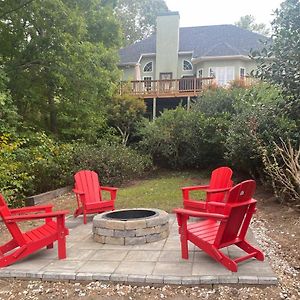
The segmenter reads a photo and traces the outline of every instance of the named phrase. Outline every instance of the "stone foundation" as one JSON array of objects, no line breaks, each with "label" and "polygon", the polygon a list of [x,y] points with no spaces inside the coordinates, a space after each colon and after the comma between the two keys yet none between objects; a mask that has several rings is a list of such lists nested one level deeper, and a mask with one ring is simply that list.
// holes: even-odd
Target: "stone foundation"
[{"label": "stone foundation", "polygon": [[169,234],[169,215],[164,211],[157,209],[150,209],[156,213],[154,216],[143,218],[128,220],[117,220],[109,219],[105,216],[111,212],[105,212],[94,217],[93,222],[93,239],[97,242],[105,244],[126,245],[130,245],[143,244],[153,242],[167,238]]}]

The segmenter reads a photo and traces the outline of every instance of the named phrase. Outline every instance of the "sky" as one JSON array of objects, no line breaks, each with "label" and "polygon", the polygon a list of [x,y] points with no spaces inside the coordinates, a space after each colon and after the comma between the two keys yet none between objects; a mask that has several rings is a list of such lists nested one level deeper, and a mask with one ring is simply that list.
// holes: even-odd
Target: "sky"
[{"label": "sky", "polygon": [[164,0],[171,11],[179,11],[180,17],[180,27],[182,27],[212,25],[227,24],[234,24],[242,16],[252,14],[255,18],[257,23],[264,23],[270,27],[270,23],[275,17],[271,15],[275,9],[280,7],[280,3],[284,0],[210,0]]}]

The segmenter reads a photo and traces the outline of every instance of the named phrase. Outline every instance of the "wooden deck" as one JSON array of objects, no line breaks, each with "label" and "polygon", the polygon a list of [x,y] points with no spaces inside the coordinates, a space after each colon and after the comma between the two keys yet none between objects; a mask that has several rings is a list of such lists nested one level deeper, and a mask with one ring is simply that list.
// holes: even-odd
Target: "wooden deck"
[{"label": "wooden deck", "polygon": [[193,97],[198,96],[199,92],[204,88],[212,85],[216,80],[212,77],[208,77],[206,78],[187,78],[167,80],[146,80],[125,82],[121,82],[120,93],[128,92],[139,97],[146,98],[160,98],[183,97]]}]

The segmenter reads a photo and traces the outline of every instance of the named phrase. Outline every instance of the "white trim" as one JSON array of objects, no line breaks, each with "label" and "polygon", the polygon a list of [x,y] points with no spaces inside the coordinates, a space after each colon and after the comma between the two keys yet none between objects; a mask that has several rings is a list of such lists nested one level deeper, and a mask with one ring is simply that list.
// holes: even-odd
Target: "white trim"
[{"label": "white trim", "polygon": [[141,59],[144,57],[156,56],[156,53],[144,53],[142,54],[141,54],[138,60],[138,63],[140,63]]},{"label": "white trim", "polygon": [[251,60],[251,58],[247,56],[241,55],[235,55],[231,56],[208,56],[202,57],[192,58],[192,63],[197,63],[202,61],[219,60],[228,60],[235,59],[248,60],[246,61]]},{"label": "white trim", "polygon": [[[187,59],[183,59],[182,62],[182,71],[193,71],[193,65],[191,61]],[[185,70],[184,67],[184,62],[188,62],[191,66],[192,68],[188,70]]]},{"label": "white trim", "polygon": [[178,55],[183,55],[192,54],[195,52],[193,51],[180,51],[179,50]]},{"label": "white trim", "polygon": [[[144,71],[142,72],[146,74],[147,73],[153,73],[154,71],[154,62],[152,61],[147,61],[144,65],[142,70]],[[150,64],[148,63],[152,63],[152,71],[146,71],[144,70],[147,64]]]}]

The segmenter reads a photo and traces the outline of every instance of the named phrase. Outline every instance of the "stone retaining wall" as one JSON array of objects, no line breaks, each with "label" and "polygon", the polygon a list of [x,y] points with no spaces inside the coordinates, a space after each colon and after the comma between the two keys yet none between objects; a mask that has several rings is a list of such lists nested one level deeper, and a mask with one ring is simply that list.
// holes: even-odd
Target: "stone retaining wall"
[{"label": "stone retaining wall", "polygon": [[157,209],[150,209],[156,212],[156,216],[139,219],[135,219],[125,221],[108,219],[105,217],[108,212],[100,214],[94,217],[93,222],[93,239],[97,242],[105,244],[126,245],[130,245],[143,244],[157,241],[168,237],[169,233],[169,215],[164,211]]}]

